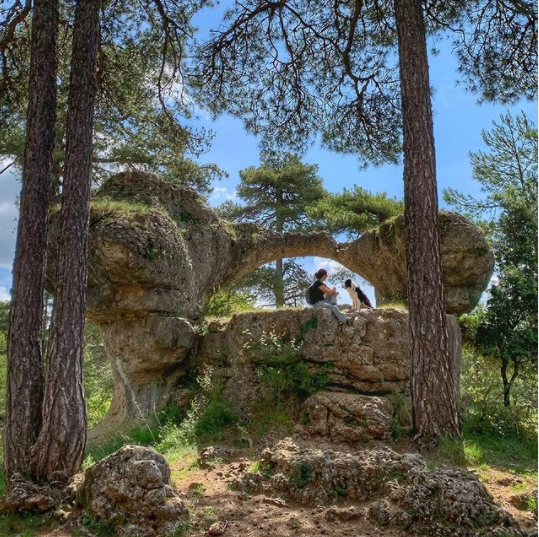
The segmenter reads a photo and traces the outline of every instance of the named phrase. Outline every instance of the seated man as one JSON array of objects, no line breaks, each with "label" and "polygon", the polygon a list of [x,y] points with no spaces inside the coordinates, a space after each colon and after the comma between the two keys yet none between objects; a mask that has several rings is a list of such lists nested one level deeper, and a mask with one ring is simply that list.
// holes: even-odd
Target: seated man
[{"label": "seated man", "polygon": [[309,302],[313,307],[329,309],[342,324],[346,323],[349,324],[353,321],[349,317],[340,311],[337,306],[337,300],[336,298],[339,293],[336,289],[327,287],[324,282],[327,280],[328,274],[325,269],[320,269],[315,273],[316,281],[309,287]]}]

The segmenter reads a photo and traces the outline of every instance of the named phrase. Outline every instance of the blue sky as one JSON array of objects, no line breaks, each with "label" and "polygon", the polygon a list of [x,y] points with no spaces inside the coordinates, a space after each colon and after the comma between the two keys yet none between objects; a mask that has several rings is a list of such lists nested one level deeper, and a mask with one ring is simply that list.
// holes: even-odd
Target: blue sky
[{"label": "blue sky", "polygon": [[[537,116],[537,102],[522,101],[510,107],[489,103],[478,105],[475,96],[456,84],[456,62],[448,44],[441,43],[439,55],[430,57],[431,84],[434,90],[433,102],[437,163],[437,172],[440,204],[443,208],[442,192],[445,187],[452,187],[473,194],[479,194],[477,183],[472,180],[469,152],[485,148],[480,135],[482,129],[490,129],[493,121],[508,109],[515,114],[523,110],[536,122]],[[228,173],[229,177],[215,184],[215,189],[210,198],[210,204],[215,205],[233,197],[239,180],[239,170],[259,163],[257,139],[243,130],[241,121],[225,114],[213,122],[206,114],[201,114],[195,124],[201,127],[210,128],[216,133],[211,150],[200,158],[200,162],[215,162]],[[328,190],[336,192],[356,184],[374,192],[386,192],[392,196],[403,197],[402,166],[387,165],[360,171],[355,155],[341,155],[321,149],[315,144],[303,157],[304,162],[319,165],[319,174]],[[0,175],[0,300],[8,300],[11,283],[11,268],[14,252],[17,209],[14,201],[20,190],[17,174],[11,170]],[[306,262],[306,268],[312,273],[321,263],[331,269],[334,265],[327,261],[309,258]]]}]

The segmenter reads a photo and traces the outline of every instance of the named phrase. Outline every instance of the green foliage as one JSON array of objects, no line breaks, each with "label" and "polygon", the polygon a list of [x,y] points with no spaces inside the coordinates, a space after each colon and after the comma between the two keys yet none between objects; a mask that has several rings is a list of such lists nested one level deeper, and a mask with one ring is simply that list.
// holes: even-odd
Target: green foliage
[{"label": "green foliage", "polygon": [[[325,195],[322,180],[317,176],[318,166],[301,163],[299,156],[287,153],[282,154],[266,153],[261,156],[261,166],[248,168],[240,171],[241,182],[237,188],[237,194],[243,205],[228,202],[221,206],[220,211],[222,216],[235,222],[246,222],[258,224],[265,228],[279,233],[293,231],[307,231],[316,226],[316,222],[308,213],[308,209]],[[242,281],[235,284],[234,288],[246,291],[250,289],[277,307],[302,304],[304,292],[311,282],[311,278],[295,260],[279,260],[273,265],[267,265],[244,277]]]},{"label": "green foliage", "polygon": [[453,190],[445,191],[445,200],[470,216],[477,218],[487,232],[496,258],[496,266],[499,282],[492,286],[486,309],[479,308],[470,316],[462,320],[468,331],[468,337],[482,354],[498,361],[502,378],[504,405],[509,406],[512,402],[511,392],[518,377],[536,368],[537,361],[538,301],[537,280],[538,272],[537,249],[537,227],[538,215],[537,192],[537,157],[538,151],[537,130],[533,124],[523,113],[514,118],[509,113],[500,117],[491,131],[483,131],[482,135],[489,152],[471,153],[474,176],[480,183],[484,197],[480,200]]},{"label": "green foliage", "polygon": [[[165,3],[160,9],[152,3],[141,6],[128,1],[120,6],[104,5],[101,17],[100,43],[96,81],[96,103],[93,168],[95,180],[102,181],[114,171],[137,168],[155,172],[172,181],[190,185],[208,193],[212,180],[221,176],[222,172],[214,164],[197,165],[195,159],[207,150],[212,134],[180,124],[181,118],[189,118],[192,114],[192,102],[185,94],[185,79],[182,73],[182,55],[178,53],[185,49],[185,41],[192,30],[189,19],[207,2],[203,1]],[[30,50],[30,24],[20,24],[13,36],[0,75],[0,145],[0,155],[8,156],[20,167],[23,157]],[[65,132],[74,11],[67,3],[61,3],[58,45],[58,98],[54,171],[57,181],[61,173],[65,149]]]},{"label": "green foliage", "polygon": [[318,165],[310,165],[302,163],[298,155],[285,153],[280,155],[262,154],[260,167],[250,167],[240,171],[241,182],[237,188],[237,195],[246,205],[234,204],[230,202],[223,205],[220,210],[223,216],[238,222],[250,222],[259,224],[266,228],[279,232],[297,230],[306,230],[316,224],[307,214],[308,209],[325,195],[322,180],[317,176]]},{"label": "green foliage", "polygon": [[294,487],[299,488],[304,488],[308,485],[310,480],[312,476],[313,471],[311,465],[306,462],[301,462],[293,468],[290,474],[289,480],[289,484]]},{"label": "green foliage", "polygon": [[396,198],[389,198],[386,193],[374,194],[355,184],[352,190],[344,189],[343,193],[337,194],[328,194],[309,209],[308,213],[315,218],[323,220],[328,229],[334,233],[345,233],[351,237],[355,237],[360,233],[376,227],[386,220],[404,212],[404,203]]},{"label": "green foliage", "polygon": [[413,428],[412,411],[410,398],[399,393],[395,392],[388,395],[387,398],[391,401],[393,408],[392,439],[397,440],[412,433]]},{"label": "green foliage", "polygon": [[[395,10],[380,2],[310,2],[306,0],[289,0],[281,4],[249,0],[237,3],[226,11],[217,31],[199,46],[195,68],[200,96],[214,112],[227,111],[241,117],[250,131],[266,138],[266,145],[276,147],[289,146],[305,148],[319,135],[324,147],[342,153],[354,153],[365,163],[397,162],[402,148],[402,116],[396,59],[398,55]],[[459,80],[488,100],[514,101],[523,95],[530,99],[535,98],[537,90],[537,14],[534,2],[527,0],[504,2],[448,0],[444,2],[429,3],[423,11],[426,32],[436,43],[436,38],[449,38],[458,61]]]},{"label": "green foliage", "polygon": [[217,292],[210,297],[204,308],[204,316],[226,317],[230,315],[234,312],[252,309],[256,303],[256,297],[248,290],[242,290],[237,288],[237,286],[227,286],[226,288]]},{"label": "green foliage", "polygon": [[[241,293],[251,294],[259,300],[264,301],[265,305],[276,306],[275,284],[279,273],[278,267],[273,263],[262,266],[235,282],[227,286],[226,289]],[[312,282],[313,278],[295,259],[285,259],[282,262],[283,306],[300,307],[304,304],[304,298],[305,292]]]},{"label": "green foliage", "polygon": [[513,404],[508,407],[503,405],[503,386],[499,379],[499,366],[496,358],[482,355],[469,345],[465,345],[463,351],[462,375],[461,386],[464,405],[467,418],[465,426],[470,433],[491,437],[513,439],[521,445],[537,446],[537,371],[529,369],[515,379],[512,389]]},{"label": "green foliage", "polygon": [[327,375],[323,371],[312,372],[309,368],[301,359],[300,350],[303,339],[307,331],[317,326],[316,322],[309,321],[309,325],[304,327],[299,337],[292,341],[284,341],[273,332],[267,334],[263,333],[258,340],[247,343],[246,347],[253,353],[256,364],[259,369],[259,379],[262,392],[266,398],[273,400],[278,407],[283,407],[290,403],[293,399],[305,397],[323,389],[328,382]]},{"label": "green foliage", "polygon": [[0,517],[0,534],[3,537],[35,537],[39,535],[43,535],[43,531],[50,529],[51,525],[50,520],[46,520],[43,516],[26,514],[24,515],[14,515],[2,514]]},{"label": "green foliage", "polygon": [[104,417],[110,406],[111,401],[114,388],[114,378],[111,366],[105,352],[101,338],[99,327],[88,321],[85,322],[85,337],[83,363],[83,378],[86,401],[88,428],[91,428],[99,422]]},{"label": "green foliage", "polygon": [[187,453],[199,444],[223,441],[228,429],[234,426],[237,422],[237,418],[229,403],[223,399],[222,381],[214,373],[213,369],[209,368],[204,374],[197,378],[199,392],[192,402],[185,415],[181,420],[178,416],[168,418],[161,416],[160,425],[156,433],[155,448],[167,456],[173,457]]},{"label": "green foliage", "polygon": [[114,524],[95,519],[90,513],[84,512],[81,516],[81,522],[84,527],[88,530],[94,534],[99,537],[112,537],[115,533],[116,529]]},{"label": "green foliage", "polygon": [[104,196],[101,196],[92,198],[92,206],[102,211],[109,211],[122,216],[128,219],[136,218],[139,215],[146,214],[155,209],[145,204],[129,200],[117,200]]}]

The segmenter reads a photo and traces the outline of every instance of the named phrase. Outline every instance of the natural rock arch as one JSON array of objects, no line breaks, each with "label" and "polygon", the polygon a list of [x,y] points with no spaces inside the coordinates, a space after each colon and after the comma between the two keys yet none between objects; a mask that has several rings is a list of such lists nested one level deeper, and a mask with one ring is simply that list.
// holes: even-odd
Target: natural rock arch
[{"label": "natural rock arch", "polygon": [[[369,281],[385,300],[406,300],[405,232],[403,216],[398,217],[350,242],[338,243],[327,233],[292,233],[280,235],[249,224],[232,225],[220,219],[193,190],[169,183],[152,174],[141,172],[125,172],[112,177],[93,195],[91,208],[87,313],[89,318],[101,325],[106,350],[114,369],[116,384],[114,397],[107,419],[108,425],[116,425],[132,417],[150,413],[163,402],[163,396],[182,372],[182,362],[195,345],[198,337],[192,323],[199,318],[204,303],[213,291],[266,263],[278,258],[314,255],[335,260]],[[468,312],[474,307],[488,283],[493,269],[493,256],[483,235],[471,222],[458,214],[440,214],[442,260],[447,313]],[[51,234],[48,269],[48,288],[53,290],[58,226],[57,210],[51,216]]]}]

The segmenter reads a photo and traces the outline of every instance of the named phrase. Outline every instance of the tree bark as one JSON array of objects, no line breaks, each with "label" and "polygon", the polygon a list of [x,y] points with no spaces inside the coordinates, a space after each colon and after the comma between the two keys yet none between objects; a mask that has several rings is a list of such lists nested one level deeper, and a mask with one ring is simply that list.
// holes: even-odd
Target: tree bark
[{"label": "tree bark", "polygon": [[99,0],[79,0],[76,7],[69,94],[64,185],[61,219],[61,232],[59,241],[55,299],[47,357],[48,365],[46,376],[43,410],[43,425],[34,451],[35,473],[39,479],[50,479],[55,471],[70,476],[78,470],[82,461],[86,442],[86,415],[82,376],[83,329],[85,317],[88,249],[89,208],[94,107],[96,55],[99,35]]},{"label": "tree bark", "polygon": [[429,445],[442,435],[459,436],[459,427],[455,384],[450,359],[443,291],[439,232],[437,220],[438,206],[435,164],[435,154],[426,37],[420,0],[394,0],[398,35],[399,59],[403,121],[403,134],[406,238],[406,257],[408,273],[408,302],[410,315],[411,357],[411,389],[414,425],[419,443]]},{"label": "tree bark", "polygon": [[[513,373],[509,380],[507,372],[508,374],[509,359],[505,358],[502,353],[502,358],[501,373],[503,385],[503,399],[505,407],[509,407],[511,403],[510,402],[510,394],[512,386],[514,382],[518,376],[519,372],[519,366],[518,362],[513,362]],[[499,350],[503,353],[502,349]]]},{"label": "tree bark", "polygon": [[[283,259],[281,258],[276,260],[275,271],[274,291],[276,307],[278,308],[284,306],[284,292],[283,269]],[[284,221],[280,214],[277,214],[276,223],[276,227],[275,229],[277,233],[282,234],[284,229]],[[283,193],[280,189],[277,194],[279,202],[280,208],[284,205]]]},{"label": "tree bark", "polygon": [[8,338],[8,362],[6,420],[3,435],[5,468],[7,481],[16,472],[31,476],[31,451],[40,431],[43,391],[42,339],[43,296],[46,262],[49,199],[51,194],[56,102],[58,11],[58,0],[35,0],[32,22],[29,97],[27,113],[26,137],[21,198],[16,249],[13,272],[13,281]]},{"label": "tree bark", "polygon": [[275,275],[274,290],[276,306],[278,308],[284,306],[284,293],[283,270],[283,259],[277,259],[275,267],[276,272]]}]

